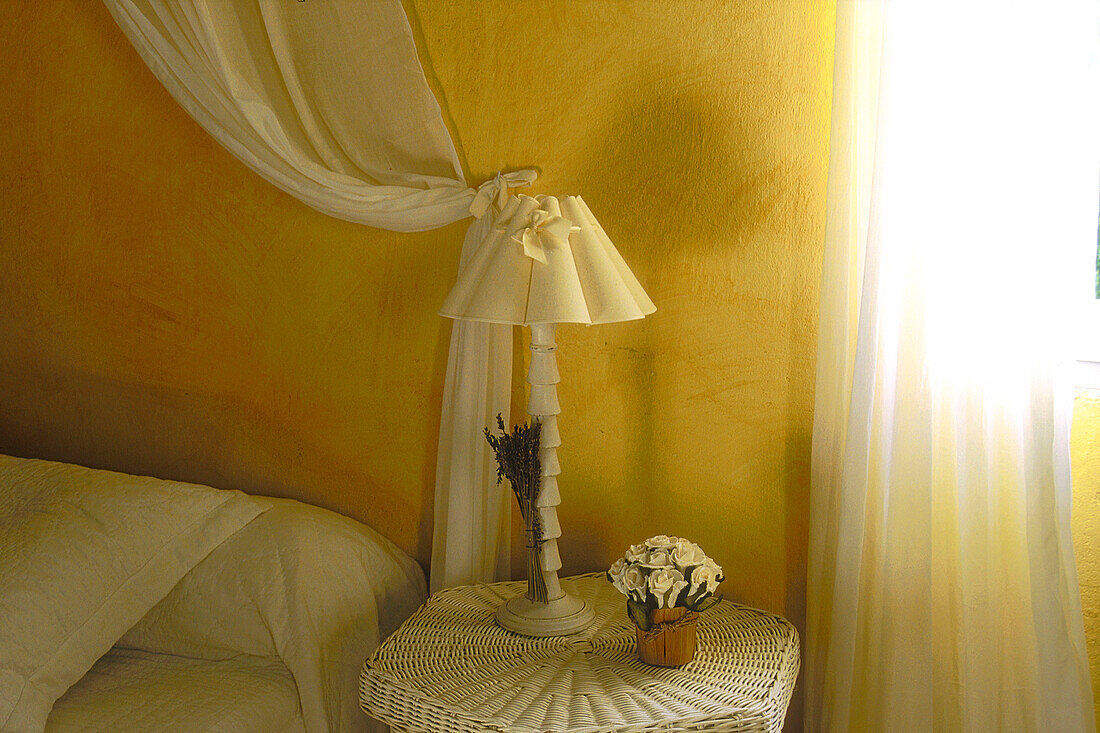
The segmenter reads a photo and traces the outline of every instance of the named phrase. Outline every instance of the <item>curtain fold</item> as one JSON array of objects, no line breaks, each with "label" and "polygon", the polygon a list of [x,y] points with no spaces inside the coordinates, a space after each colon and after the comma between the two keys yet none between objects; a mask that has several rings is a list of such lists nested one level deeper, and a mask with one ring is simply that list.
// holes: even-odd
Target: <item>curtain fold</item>
[{"label": "curtain fold", "polygon": [[[490,227],[510,189],[531,184],[537,175],[529,170],[500,174],[475,190],[466,186],[458,157],[418,59],[412,33],[399,0],[360,2],[287,2],[280,0],[103,0],[117,22],[152,71],[184,109],[219,142],[266,180],[323,213],[358,223],[398,231],[430,230],[475,214],[463,247],[464,261]],[[512,357],[510,329],[458,322],[452,328],[440,432],[432,568],[432,587],[501,579],[507,573],[510,556],[510,496],[497,484],[491,456],[480,431],[497,412],[509,413]]]},{"label": "curtain fold", "polygon": [[1075,266],[1095,240],[1100,179],[1100,115],[1097,110],[1097,3],[1066,0],[1037,12],[1025,3],[898,3],[838,0],[826,239],[820,313],[812,468],[806,683],[806,730],[1094,731],[1093,704],[1070,527],[1069,421],[1073,398],[1064,380]]},{"label": "curtain fold", "polygon": [[466,187],[457,155],[419,63],[411,30],[400,3],[395,0],[352,3],[198,0],[105,0],[108,9],[149,67],[186,111],[225,147],[265,179],[318,210],[338,218],[396,231],[417,231],[445,225],[466,217],[475,192]]},{"label": "curtain fold", "polygon": [[[431,593],[448,587],[510,578],[511,494],[498,485],[495,460],[482,432],[485,426],[494,426],[496,414],[509,415],[512,371],[512,325],[454,320],[443,399],[443,413],[465,417],[448,421],[441,427],[437,463],[431,566],[429,576]],[[470,226],[464,242],[460,270],[493,228],[494,216],[483,216]],[[471,543],[492,542],[494,551],[471,552]],[[474,360],[474,369],[467,365],[468,360]]]}]

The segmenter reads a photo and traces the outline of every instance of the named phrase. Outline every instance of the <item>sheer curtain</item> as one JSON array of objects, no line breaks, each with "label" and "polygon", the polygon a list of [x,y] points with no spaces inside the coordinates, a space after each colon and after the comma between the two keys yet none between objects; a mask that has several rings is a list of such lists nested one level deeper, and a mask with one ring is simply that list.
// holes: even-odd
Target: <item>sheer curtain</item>
[{"label": "sheer curtain", "polygon": [[[288,2],[284,0],[104,0],[119,26],[174,98],[216,139],[261,176],[319,211],[347,220],[398,231],[416,231],[442,226],[474,214],[463,248],[464,260],[476,247],[511,188],[531,184],[536,174],[528,170],[499,175],[475,190],[466,186],[455,149],[420,65],[410,27],[399,0],[360,2]],[[491,455],[480,431],[498,412],[509,413],[512,357],[510,327],[457,322],[452,327],[439,446],[432,567],[432,587],[498,579],[509,563],[510,496],[496,484]]]},{"label": "sheer curtain", "polygon": [[813,456],[806,680],[807,730],[1094,731],[1093,706],[1069,521],[1070,491],[1068,435],[1072,396],[1061,378],[1073,266],[1095,241],[1100,172],[1097,67],[1098,3],[1069,0],[1051,4],[946,2],[898,3],[838,1],[827,233],[820,316]]}]

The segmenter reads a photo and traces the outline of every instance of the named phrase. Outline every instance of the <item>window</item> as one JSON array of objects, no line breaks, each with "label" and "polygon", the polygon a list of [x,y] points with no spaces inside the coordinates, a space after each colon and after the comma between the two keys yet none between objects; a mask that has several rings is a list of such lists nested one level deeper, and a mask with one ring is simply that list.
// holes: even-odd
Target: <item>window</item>
[{"label": "window", "polygon": [[1077,357],[1077,372],[1075,376],[1076,386],[1100,389],[1100,223],[1098,223],[1096,249],[1094,253],[1093,298],[1084,302],[1078,326]]}]

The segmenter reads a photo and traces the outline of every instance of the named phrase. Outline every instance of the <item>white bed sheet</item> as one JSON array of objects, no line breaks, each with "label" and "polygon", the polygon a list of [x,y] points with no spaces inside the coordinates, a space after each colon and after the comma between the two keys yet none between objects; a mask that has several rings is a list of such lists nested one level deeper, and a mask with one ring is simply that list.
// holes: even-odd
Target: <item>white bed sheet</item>
[{"label": "white bed sheet", "polygon": [[213,660],[249,655],[280,658],[294,676],[306,729],[310,733],[375,733],[381,729],[358,708],[358,682],[361,665],[387,635],[416,610],[426,597],[426,577],[414,560],[369,527],[332,512],[290,500],[256,498],[270,508],[221,545],[185,576],[174,589],[116,644],[120,647]]},{"label": "white bed sheet", "polygon": [[426,598],[426,580],[416,562],[371,528],[329,511],[285,499],[272,499],[49,462],[0,456],[0,589],[0,730],[20,733],[50,730],[128,730],[303,731],[310,733],[375,733],[384,729],[358,710],[358,674],[364,659]]},{"label": "white bed sheet", "polygon": [[46,733],[126,731],[145,733],[202,731],[232,733],[298,733],[304,730],[297,689],[292,674],[278,658],[243,655],[219,661],[189,658],[116,647],[99,660],[87,674],[55,703],[47,721]]},{"label": "white bed sheet", "polygon": [[73,684],[202,559],[267,508],[266,504],[241,493],[38,460],[0,456],[0,729],[10,733],[34,733],[41,731],[54,701]]}]

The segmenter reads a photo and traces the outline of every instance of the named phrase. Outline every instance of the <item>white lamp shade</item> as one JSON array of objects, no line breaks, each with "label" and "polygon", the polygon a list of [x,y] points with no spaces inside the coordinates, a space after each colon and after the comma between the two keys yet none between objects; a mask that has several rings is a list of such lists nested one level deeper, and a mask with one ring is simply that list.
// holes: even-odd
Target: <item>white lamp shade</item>
[{"label": "white lamp shade", "polygon": [[566,322],[592,324],[640,319],[657,310],[581,197],[521,196],[510,197],[494,227],[462,271],[439,313],[457,319],[513,324],[558,323]]}]

